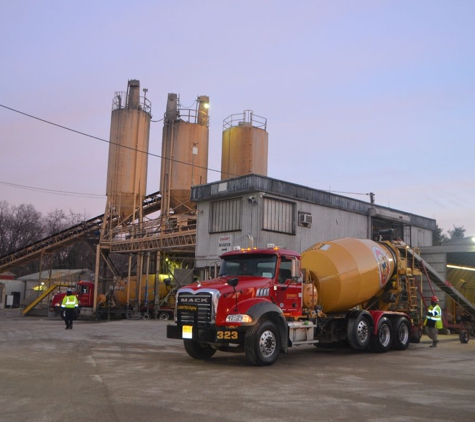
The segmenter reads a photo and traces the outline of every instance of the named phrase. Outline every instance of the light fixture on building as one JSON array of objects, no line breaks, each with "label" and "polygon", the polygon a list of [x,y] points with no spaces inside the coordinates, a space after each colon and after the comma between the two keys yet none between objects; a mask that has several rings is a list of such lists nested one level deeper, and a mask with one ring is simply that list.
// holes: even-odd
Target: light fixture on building
[{"label": "light fixture on building", "polygon": [[470,271],[475,271],[475,268],[471,267],[460,266],[448,264],[447,267],[447,268],[458,269]]}]

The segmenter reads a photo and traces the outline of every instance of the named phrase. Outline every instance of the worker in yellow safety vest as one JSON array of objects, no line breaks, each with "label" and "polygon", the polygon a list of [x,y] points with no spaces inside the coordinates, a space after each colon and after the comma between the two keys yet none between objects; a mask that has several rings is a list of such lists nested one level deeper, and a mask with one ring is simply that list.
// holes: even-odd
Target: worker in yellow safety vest
[{"label": "worker in yellow safety vest", "polygon": [[437,347],[438,339],[438,330],[443,328],[442,319],[442,313],[441,309],[439,305],[439,300],[437,296],[431,296],[431,305],[428,309],[427,315],[424,324],[426,328],[426,333],[433,342],[430,347]]},{"label": "worker in yellow safety vest", "polygon": [[68,289],[64,298],[62,302],[61,307],[64,312],[64,318],[66,326],[66,329],[73,329],[73,321],[76,317],[76,310],[79,306],[78,300],[76,296],[72,294],[72,290]]}]

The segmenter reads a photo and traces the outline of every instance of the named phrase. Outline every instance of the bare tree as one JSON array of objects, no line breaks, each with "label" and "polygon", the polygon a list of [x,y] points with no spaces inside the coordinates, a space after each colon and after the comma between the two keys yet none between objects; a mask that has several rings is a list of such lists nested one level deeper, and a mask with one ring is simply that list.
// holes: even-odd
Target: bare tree
[{"label": "bare tree", "polygon": [[31,204],[24,204],[17,206],[11,206],[3,200],[0,206],[0,231],[1,235],[0,240],[1,245],[0,248],[2,256],[6,254],[22,248],[42,238],[43,232],[42,215]]},{"label": "bare tree", "polygon": [[[69,246],[61,249],[54,254],[53,261],[53,267],[57,269],[65,269],[94,268],[95,264],[95,252],[86,241],[81,240]],[[67,216],[62,210],[56,209],[48,213],[44,220],[45,229],[46,235],[53,235],[78,224],[88,218],[71,210]]]},{"label": "bare tree", "polygon": [[[4,256],[47,237],[58,233],[82,222],[87,218],[81,214],[70,211],[67,215],[63,210],[57,209],[50,212],[44,217],[31,205],[23,204],[19,206],[13,206],[4,201],[0,201],[0,256]],[[95,251],[85,240],[81,240],[56,252],[52,257],[51,265],[55,268],[64,269],[87,268],[94,268],[95,262]],[[38,271],[39,265],[38,261],[32,261],[16,268],[17,275],[22,275],[33,272]]]},{"label": "bare tree", "polygon": [[5,201],[0,201],[0,256],[6,255],[9,251],[9,230],[11,218],[9,204]]},{"label": "bare tree", "polygon": [[44,229],[44,233],[46,236],[50,236],[54,234],[58,233],[68,227],[67,218],[63,210],[55,209],[47,214],[43,221]]}]

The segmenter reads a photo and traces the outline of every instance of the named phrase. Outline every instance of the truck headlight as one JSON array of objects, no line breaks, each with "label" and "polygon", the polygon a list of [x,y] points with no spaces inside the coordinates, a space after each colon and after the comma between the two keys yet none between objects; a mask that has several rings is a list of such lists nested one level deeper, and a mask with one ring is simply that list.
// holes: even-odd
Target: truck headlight
[{"label": "truck headlight", "polygon": [[252,318],[249,315],[245,314],[231,314],[233,315],[228,315],[226,318],[226,322],[231,322],[248,323],[252,322]]}]

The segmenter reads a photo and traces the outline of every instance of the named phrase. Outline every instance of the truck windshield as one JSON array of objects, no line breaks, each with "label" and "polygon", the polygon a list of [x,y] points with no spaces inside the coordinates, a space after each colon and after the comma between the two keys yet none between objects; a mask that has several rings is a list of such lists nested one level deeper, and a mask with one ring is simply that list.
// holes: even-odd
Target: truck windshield
[{"label": "truck windshield", "polygon": [[259,255],[242,255],[226,257],[222,261],[220,269],[219,276],[234,276],[247,275],[264,277],[273,278],[275,273],[276,268],[277,256],[264,254],[265,255]]}]

